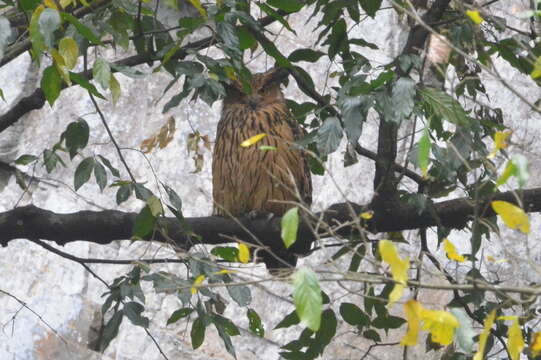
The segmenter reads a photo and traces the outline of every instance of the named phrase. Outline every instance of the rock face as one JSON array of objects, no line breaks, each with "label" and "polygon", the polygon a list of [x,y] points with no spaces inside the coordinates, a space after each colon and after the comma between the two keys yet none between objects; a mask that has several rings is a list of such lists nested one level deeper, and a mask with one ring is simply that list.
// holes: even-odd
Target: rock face
[{"label": "rock face", "polygon": [[[161,357],[151,338],[141,329],[125,322],[117,338],[103,355],[91,349],[101,322],[100,310],[106,288],[80,265],[53,254],[25,240],[17,240],[0,250],[0,270],[2,281],[0,288],[0,322],[3,326],[0,344],[0,359],[157,359]],[[157,182],[163,181],[176,190],[183,200],[185,216],[203,216],[211,213],[210,151],[202,149],[204,164],[201,172],[194,173],[195,165],[187,151],[187,135],[196,130],[212,139],[220,112],[219,102],[211,108],[201,102],[186,102],[162,115],[163,106],[176,89],[172,89],[162,99],[162,93],[170,78],[164,73],[151,74],[148,68],[140,69],[150,74],[142,81],[119,76],[123,95],[116,106],[100,101],[100,106],[136,178],[157,192]],[[85,91],[76,86],[63,92],[53,108],[48,105],[27,115],[0,136],[0,161],[9,162],[22,154],[40,155],[42,150],[55,144],[68,124],[82,116],[92,128],[89,146],[82,152],[85,156],[104,154],[120,169],[122,168],[114,149]],[[38,180],[24,195],[12,177],[0,172],[0,212],[29,203],[58,212],[120,208],[115,203],[116,188],[107,188],[101,193],[95,183],[90,182],[76,192],[72,191],[74,170],[82,159],[78,157],[49,175],[42,166],[26,168],[27,173],[37,176]],[[151,320],[150,332],[170,359],[223,359],[230,358],[216,332],[209,329],[203,346],[195,352],[191,350],[189,326],[182,322],[166,327],[166,320],[181,304],[174,298],[147,292],[146,316]],[[239,359],[277,359],[280,346],[299,329],[271,330],[293,307],[289,298],[290,288],[286,283],[254,287],[252,307],[261,315],[266,328],[266,338],[250,337],[248,330],[243,332],[244,337],[234,339]],[[372,195],[373,162],[363,159],[351,167],[343,168],[340,151],[329,158],[327,175],[314,178],[314,210],[346,199],[361,203],[367,203]],[[503,108],[506,125],[515,129],[515,143],[526,144],[525,154],[530,159],[531,173],[540,172],[540,119],[515,96],[495,80],[487,85],[491,101]],[[406,39],[398,20],[389,12],[389,16],[366,21],[352,31],[389,52],[371,51],[363,54],[375,63],[386,63],[399,52]],[[123,241],[107,246],[73,243],[61,249],[73,255],[90,258],[135,259],[144,254],[167,257],[174,255],[174,250],[151,244]],[[40,82],[26,54],[0,69],[0,84],[7,102],[0,102],[0,114]],[[539,256],[539,246],[532,247],[539,235],[532,235],[526,240],[513,233],[506,234],[501,242],[494,242],[490,251],[510,260],[506,275],[528,278],[533,276],[518,259],[529,250],[530,256]],[[275,43],[287,54],[299,46],[310,47],[316,35],[305,31],[316,22],[305,23],[308,13],[293,17],[294,28],[305,37],[300,38],[283,31]],[[144,155],[137,150],[144,139],[155,134],[171,115],[175,119],[177,129],[173,140],[166,148]],[[328,359],[347,359],[368,345],[352,334],[341,337],[328,349]],[[526,77],[520,77],[504,63],[496,62],[501,76],[532,102],[536,101],[537,87]],[[319,81],[317,85],[321,90],[333,66],[322,61],[303,67]],[[128,266],[100,265],[90,267],[107,282],[127,272]],[[372,118],[365,127],[361,139],[363,146],[374,149],[377,136],[376,125]],[[248,329],[245,311],[232,306],[226,311],[241,328]],[[262,56],[249,65],[253,72],[265,70],[273,61]],[[285,96],[297,99],[305,98],[291,80]],[[121,210],[138,211],[142,203],[132,199],[120,205]],[[392,350],[382,349],[373,353],[383,359],[396,358]],[[328,288],[332,301],[346,294],[343,288]],[[301,261],[310,264],[321,264],[323,251]],[[180,267],[169,265],[162,268],[172,272],[184,272]],[[445,296],[440,294],[430,298],[437,303],[445,303]],[[535,176],[527,186],[540,186],[541,179]],[[538,215],[532,215],[532,229],[541,222]],[[470,243],[456,239],[468,251]],[[260,266],[252,272],[263,274]]]}]

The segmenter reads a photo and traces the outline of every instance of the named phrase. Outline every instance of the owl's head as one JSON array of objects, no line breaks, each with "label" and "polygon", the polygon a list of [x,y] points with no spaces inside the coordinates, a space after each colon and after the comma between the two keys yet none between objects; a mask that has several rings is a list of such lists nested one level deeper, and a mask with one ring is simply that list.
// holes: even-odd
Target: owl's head
[{"label": "owl's head", "polygon": [[235,104],[247,106],[249,109],[254,110],[260,109],[266,106],[278,103],[282,104],[286,102],[280,88],[281,84],[285,81],[288,75],[288,71],[281,68],[273,68],[263,73],[254,74],[250,82],[251,93],[246,93],[242,85],[239,81],[234,81],[226,86],[226,96],[224,99],[224,106]]}]

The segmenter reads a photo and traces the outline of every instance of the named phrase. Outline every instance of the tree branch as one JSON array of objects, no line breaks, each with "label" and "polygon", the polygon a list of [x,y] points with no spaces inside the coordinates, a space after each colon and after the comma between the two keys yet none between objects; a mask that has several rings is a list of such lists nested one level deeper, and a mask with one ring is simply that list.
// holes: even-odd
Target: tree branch
[{"label": "tree branch", "polygon": [[[98,244],[108,244],[115,240],[123,240],[131,237],[137,214],[113,210],[99,211],[81,211],[69,214],[60,214],[31,205],[0,213],[0,244],[6,247],[10,240],[22,238],[50,240],[62,245],[76,241],[86,241]],[[251,220],[246,218],[232,219],[215,216],[188,218],[184,219],[191,231],[181,225],[176,218],[161,218],[158,222],[159,230],[151,240],[169,243],[173,241],[176,246],[187,249],[197,243],[216,245],[232,242],[234,238],[256,245],[251,232],[263,245],[278,249],[283,244],[276,244],[276,239],[280,239],[280,218]],[[367,223],[367,229],[374,233],[407,230],[438,225],[442,225],[450,228],[462,228],[471,220],[474,213],[474,207],[470,198],[459,198],[434,204],[433,209],[420,212],[413,208],[399,205],[392,208],[384,215],[376,213],[371,221]],[[340,203],[332,206],[323,212],[314,214],[330,226],[341,225],[336,233],[347,236],[356,229],[350,210],[350,206],[358,213],[367,209],[357,204]],[[301,224],[297,241],[291,250],[300,254],[307,254],[313,241],[319,236],[330,236],[322,229],[318,235],[313,234],[307,224]],[[541,187],[518,192],[522,205],[525,212],[541,212]],[[517,205],[517,192],[498,193],[479,203],[480,217],[495,216],[489,202],[500,199]]]}]

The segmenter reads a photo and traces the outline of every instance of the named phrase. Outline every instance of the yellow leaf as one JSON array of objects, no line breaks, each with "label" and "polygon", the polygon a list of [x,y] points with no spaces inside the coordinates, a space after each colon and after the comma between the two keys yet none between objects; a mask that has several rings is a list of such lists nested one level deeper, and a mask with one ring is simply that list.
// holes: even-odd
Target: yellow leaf
[{"label": "yellow leaf", "polygon": [[197,293],[198,289],[201,285],[202,283],[205,279],[205,275],[199,275],[195,280],[191,288],[191,293],[192,295]]},{"label": "yellow leaf", "polygon": [[76,1],[74,0],[60,0],[59,2],[61,6],[63,9],[70,5],[70,4],[74,4],[72,5],[76,6]]},{"label": "yellow leaf", "polygon": [[535,64],[534,62],[534,68],[531,74],[531,77],[534,79],[541,77],[541,57],[539,57],[536,60]]},{"label": "yellow leaf", "polygon": [[492,311],[487,317],[484,322],[484,328],[482,332],[479,337],[479,349],[473,358],[473,360],[481,360],[484,358],[483,357],[488,336],[492,327],[493,326],[496,314],[496,310],[492,310]]},{"label": "yellow leaf", "polygon": [[413,300],[410,300],[404,304],[404,309],[406,316],[408,324],[408,329],[406,334],[401,341],[401,345],[406,346],[412,346],[417,344],[417,340],[420,327],[420,313],[422,309],[421,305],[417,301]]},{"label": "yellow leaf", "polygon": [[530,224],[528,216],[521,208],[510,203],[505,201],[493,201],[491,205],[493,209],[502,219],[506,226],[512,229],[518,229],[522,232],[526,234],[530,233]]},{"label": "yellow leaf", "polygon": [[69,69],[73,69],[77,62],[79,54],[79,50],[78,46],[76,42],[73,38],[69,37],[65,37],[59,41],[58,50],[60,54],[63,58],[66,66]]},{"label": "yellow leaf", "polygon": [[367,211],[360,214],[360,216],[362,219],[369,220],[373,218],[374,212],[375,211],[369,210],[371,211]]},{"label": "yellow leaf", "polygon": [[206,18],[207,16],[206,10],[202,7],[201,2],[198,0],[189,0],[190,3],[198,10],[202,17]]},{"label": "yellow leaf", "polygon": [[508,347],[510,355],[512,360],[517,360],[520,358],[520,354],[524,346],[524,342],[521,329],[518,322],[518,317],[515,316],[512,324],[508,330]]},{"label": "yellow leaf", "polygon": [[56,9],[54,10],[59,10],[54,0],[44,0],[44,2],[43,2],[46,7]]},{"label": "yellow leaf", "polygon": [[504,149],[508,147],[508,145],[506,141],[508,137],[512,134],[512,131],[508,130],[504,131],[496,131],[494,135],[494,148],[491,152],[487,157],[488,159],[495,157],[498,151]]},{"label": "yellow leaf", "polygon": [[467,9],[466,14],[474,23],[479,25],[480,24],[485,20],[482,18],[477,10],[468,10]]},{"label": "yellow leaf", "polygon": [[408,280],[409,258],[401,259],[395,246],[390,240],[381,240],[378,245],[382,259],[390,265],[393,279],[400,284],[396,284],[391,294],[394,295],[389,297],[389,302],[388,306],[390,307],[399,299]]},{"label": "yellow leaf", "polygon": [[146,201],[149,208],[151,212],[154,217],[158,217],[164,213],[163,207],[161,201],[156,196],[152,195]]},{"label": "yellow leaf", "polygon": [[451,344],[454,336],[455,330],[459,325],[459,323],[455,316],[446,311],[441,311],[422,309],[421,314],[421,318],[423,321],[423,329],[430,332],[432,341],[445,346]]},{"label": "yellow leaf", "polygon": [[537,332],[533,334],[533,340],[531,344],[530,343],[530,348],[534,357],[535,357],[541,353],[541,332]]},{"label": "yellow leaf", "polygon": [[235,273],[234,272],[236,271],[227,269],[223,269],[219,271],[214,274],[220,275],[225,274]]},{"label": "yellow leaf", "polygon": [[264,133],[261,133],[251,137],[244,141],[239,145],[242,147],[248,147],[253,145],[258,142],[262,139],[268,135]]},{"label": "yellow leaf", "polygon": [[401,284],[395,284],[392,291],[390,293],[388,299],[389,302],[388,305],[390,307],[397,301],[402,297],[404,289],[405,289],[405,285]]},{"label": "yellow leaf", "polygon": [[240,262],[245,264],[249,262],[250,258],[250,254],[249,249],[247,245],[243,243],[239,243],[238,248],[239,246],[239,250],[238,259]]},{"label": "yellow leaf", "polygon": [[121,88],[119,83],[115,76],[111,73],[110,84],[110,88],[113,105],[116,105],[121,94]]},{"label": "yellow leaf", "polygon": [[487,260],[490,262],[498,264],[500,263],[504,263],[507,262],[507,259],[497,259],[492,256],[488,255],[490,256],[487,256]]},{"label": "yellow leaf", "polygon": [[455,245],[450,241],[448,239],[444,239],[443,243],[444,245],[444,249],[448,258],[452,260],[454,260],[458,262],[464,262],[465,260],[464,256],[461,255],[457,253]]}]

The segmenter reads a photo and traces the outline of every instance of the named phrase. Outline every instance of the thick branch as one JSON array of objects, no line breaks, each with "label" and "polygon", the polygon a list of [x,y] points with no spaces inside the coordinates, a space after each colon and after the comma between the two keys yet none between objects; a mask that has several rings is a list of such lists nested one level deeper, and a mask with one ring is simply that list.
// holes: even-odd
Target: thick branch
[{"label": "thick branch", "polygon": [[[92,211],[84,211],[68,214],[59,214],[30,205],[0,213],[0,244],[6,246],[11,240],[21,238],[50,240],[62,245],[75,241],[85,241],[101,244],[107,244],[115,240],[129,239],[132,235],[132,230],[137,214],[112,210],[96,212]],[[185,219],[190,228],[191,232],[182,227],[175,218],[164,218],[159,221],[160,230],[152,240],[163,242],[174,241],[176,246],[188,249],[196,243],[212,244],[221,244],[231,242],[233,237],[257,245],[258,243],[275,248],[282,246],[276,243],[276,239],[280,239],[280,218],[275,218],[269,221],[262,219],[253,220],[243,219],[235,220],[223,217],[211,216]],[[420,213],[412,208],[398,205],[392,208],[383,217],[376,213],[368,226],[372,232],[380,232],[399,231],[439,225],[451,228],[462,228],[472,219],[474,208],[471,198],[460,198],[435,204],[433,208]],[[359,214],[364,207],[356,204],[339,203],[332,206],[324,212],[315,216],[321,216],[326,224],[333,226],[355,221],[351,216],[350,205]],[[541,188],[535,188],[518,193],[521,198],[523,208],[527,212],[541,212]],[[293,251],[305,255],[316,237],[306,224],[302,224]],[[504,200],[517,205],[516,192],[496,193],[493,198],[483,200],[477,207],[481,209],[480,216],[493,216],[494,213],[489,205],[492,200]],[[345,236],[355,230],[355,226],[344,226],[338,232]]]}]

